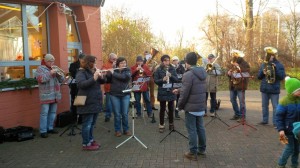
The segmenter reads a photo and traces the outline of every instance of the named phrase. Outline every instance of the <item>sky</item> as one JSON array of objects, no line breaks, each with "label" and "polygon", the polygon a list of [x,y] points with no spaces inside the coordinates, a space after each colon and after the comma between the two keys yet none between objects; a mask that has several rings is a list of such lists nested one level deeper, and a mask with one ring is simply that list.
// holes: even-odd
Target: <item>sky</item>
[{"label": "sky", "polygon": [[[104,5],[101,9],[102,13],[114,7],[120,8],[123,7],[129,10],[132,15],[137,15],[142,16],[149,19],[150,24],[152,32],[157,36],[163,35],[164,39],[171,44],[178,43],[178,31],[183,32],[183,41],[185,42],[200,39],[201,35],[199,32],[199,27],[203,19],[209,14],[216,14],[216,4],[217,0],[160,0],[106,0]],[[242,8],[240,3],[244,3],[245,0],[218,0],[218,7],[219,13],[225,12],[229,12],[233,15],[242,16],[242,9],[244,10],[244,5]],[[282,2],[287,0],[270,0],[271,2],[269,6],[277,6]]]}]

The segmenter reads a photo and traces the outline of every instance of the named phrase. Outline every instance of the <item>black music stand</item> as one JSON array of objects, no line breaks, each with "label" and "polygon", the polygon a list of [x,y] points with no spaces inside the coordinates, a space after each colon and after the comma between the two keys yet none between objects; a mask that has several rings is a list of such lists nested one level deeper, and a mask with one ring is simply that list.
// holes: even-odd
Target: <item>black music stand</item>
[{"label": "black music stand", "polygon": [[[170,131],[160,142],[160,143],[164,141],[171,133],[175,132],[179,134],[187,139],[188,139],[188,137],[176,130],[175,130],[174,126],[171,131],[170,129]],[[170,83],[172,84],[167,84],[163,85],[163,88],[167,88],[168,89],[169,88],[170,89],[175,86],[176,87],[179,88],[179,85],[181,88],[181,85],[176,83],[177,84],[173,83],[175,84]],[[178,84],[178,87],[177,86]]]},{"label": "black music stand", "polygon": [[[226,122],[221,119],[217,112],[218,112],[218,108],[216,108],[215,111],[215,115],[213,116],[211,116],[211,120],[207,123],[204,125],[206,126],[210,124],[213,120],[217,119],[227,126],[230,127]],[[216,76],[221,75],[221,72],[217,72],[220,70],[217,71],[215,67],[214,68],[214,75]],[[217,103],[216,101],[215,103]]]},{"label": "black music stand", "polygon": [[[245,101],[245,97],[244,93],[245,95],[244,85],[244,79],[247,78],[252,78],[248,72],[238,72],[240,73],[236,73],[232,75],[234,79],[235,78],[241,78],[242,82],[242,89],[244,92],[242,92],[242,100]],[[258,129],[253,126],[247,123],[245,119],[245,108],[244,106],[242,113],[242,118],[239,124],[233,126],[227,129],[229,130],[237,127],[241,125],[245,127],[246,126],[247,126],[255,130],[256,130]]]},{"label": "black music stand", "polygon": [[[136,139],[141,145],[147,149],[149,148],[141,141],[135,136],[134,127],[134,119],[135,119],[134,115],[135,117],[134,112],[134,106],[135,100],[131,99],[133,100],[130,100],[131,109],[132,113],[132,135],[124,141],[115,147],[116,148],[120,147],[122,145],[131,139]],[[123,90],[124,94],[126,92],[130,92],[134,90],[130,89],[126,89],[128,90]]]}]

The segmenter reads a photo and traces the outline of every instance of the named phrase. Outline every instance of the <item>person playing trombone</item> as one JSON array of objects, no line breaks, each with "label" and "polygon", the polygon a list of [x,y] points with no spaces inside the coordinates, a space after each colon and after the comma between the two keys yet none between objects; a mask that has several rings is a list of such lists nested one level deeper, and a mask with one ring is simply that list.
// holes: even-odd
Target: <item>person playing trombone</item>
[{"label": "person playing trombone", "polygon": [[[221,69],[218,63],[215,62],[217,58],[213,54],[209,54],[207,58],[206,70],[208,75],[206,79],[206,101],[208,100],[208,96],[210,96],[210,116],[213,117],[215,116],[215,111],[217,108],[217,104],[216,95],[218,83],[218,75],[220,75]],[[207,108],[205,111],[205,117],[207,114]]]}]

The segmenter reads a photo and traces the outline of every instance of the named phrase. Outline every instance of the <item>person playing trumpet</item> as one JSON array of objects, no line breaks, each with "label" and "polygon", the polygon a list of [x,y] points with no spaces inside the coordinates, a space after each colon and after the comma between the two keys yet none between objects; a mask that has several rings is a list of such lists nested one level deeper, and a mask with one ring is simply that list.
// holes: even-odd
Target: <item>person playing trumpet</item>
[{"label": "person playing trumpet", "polygon": [[[229,120],[237,120],[238,122],[245,121],[246,117],[246,111],[245,94],[246,89],[247,91],[248,83],[248,78],[245,78],[241,75],[241,77],[237,78],[235,77],[241,74],[247,72],[248,74],[250,71],[250,65],[244,59],[244,53],[238,50],[232,50],[231,52],[232,60],[231,64],[231,68],[227,73],[227,74],[229,78],[230,101],[231,101],[234,112],[234,113],[233,117]],[[237,97],[239,100],[239,104],[238,106]]]},{"label": "person playing trumpet", "polygon": [[281,85],[281,81],[285,78],[286,75],[284,67],[276,58],[277,53],[277,49],[272,47],[265,47],[264,50],[266,54],[264,63],[261,64],[257,77],[260,81],[261,79],[260,89],[262,101],[262,120],[259,124],[263,125],[267,125],[269,120],[269,101],[271,100],[272,105],[273,109],[273,120],[272,122],[274,127],[276,127],[276,122],[275,118],[276,116],[275,111],[276,113],[276,108],[278,104]]},{"label": "person playing trumpet", "polygon": [[43,138],[47,138],[49,133],[53,134],[57,134],[58,133],[54,128],[54,123],[56,115],[57,109],[57,103],[60,102],[62,96],[60,88],[61,83],[64,81],[64,75],[59,75],[56,70],[51,68],[54,66],[55,57],[51,54],[46,54],[43,59],[40,66],[37,69],[35,76],[38,82],[39,88],[39,95],[41,104],[40,121],[40,136]]},{"label": "person playing trumpet", "polygon": [[[138,82],[140,83],[135,83],[141,85],[140,88],[140,90],[134,91],[134,96],[136,105],[137,115],[139,118],[141,115],[141,94],[143,97],[143,99],[146,105],[146,109],[147,111],[148,117],[152,116],[152,110],[149,93],[148,86],[148,82]],[[135,65],[131,67],[132,80],[135,81],[136,81],[140,78],[146,78],[152,76],[152,72],[149,69],[147,65],[143,63],[143,59],[142,56],[137,56]]]},{"label": "person playing trumpet", "polygon": [[[218,83],[218,75],[220,75],[221,69],[219,65],[220,64],[215,63],[216,58],[213,54],[209,54],[207,58],[206,71],[208,75],[206,79],[206,101],[208,100],[208,96],[210,96],[210,116],[213,117],[215,116],[216,105],[217,105],[216,95]],[[205,111],[205,116],[207,113],[207,108]]]}]

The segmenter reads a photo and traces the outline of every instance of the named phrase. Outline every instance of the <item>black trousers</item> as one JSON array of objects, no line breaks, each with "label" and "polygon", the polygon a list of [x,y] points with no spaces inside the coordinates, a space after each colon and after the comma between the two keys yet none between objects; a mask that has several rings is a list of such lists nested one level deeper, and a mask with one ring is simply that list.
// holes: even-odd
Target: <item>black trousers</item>
[{"label": "black trousers", "polygon": [[160,125],[163,125],[164,124],[164,120],[166,108],[166,104],[168,103],[168,112],[169,124],[173,124],[174,112],[174,101],[160,101]]}]

